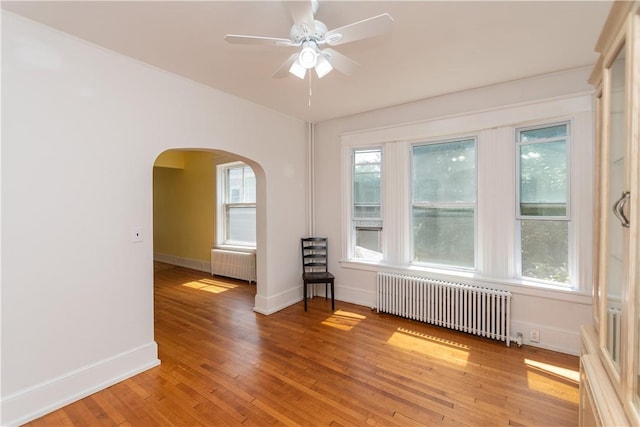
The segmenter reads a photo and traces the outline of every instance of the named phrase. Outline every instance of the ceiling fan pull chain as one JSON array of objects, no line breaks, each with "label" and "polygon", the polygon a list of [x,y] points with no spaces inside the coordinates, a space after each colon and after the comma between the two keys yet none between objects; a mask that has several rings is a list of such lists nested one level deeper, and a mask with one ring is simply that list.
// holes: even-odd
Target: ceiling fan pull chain
[{"label": "ceiling fan pull chain", "polygon": [[308,73],[309,77],[309,93],[308,104],[308,108],[312,107],[311,106],[312,88],[312,73],[310,72]]}]

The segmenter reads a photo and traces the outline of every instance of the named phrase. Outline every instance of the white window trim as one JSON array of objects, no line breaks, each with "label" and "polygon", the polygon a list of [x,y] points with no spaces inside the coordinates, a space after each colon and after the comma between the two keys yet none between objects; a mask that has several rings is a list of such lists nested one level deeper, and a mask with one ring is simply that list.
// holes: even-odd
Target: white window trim
[{"label": "white window trim", "polygon": [[[343,158],[342,178],[343,189],[342,230],[349,230],[351,194],[350,153],[352,149],[383,146],[383,208],[385,212],[385,259],[381,262],[364,262],[348,258],[350,239],[343,231],[341,265],[346,268],[373,271],[391,270],[433,276],[445,280],[489,283],[537,295],[564,298],[569,295],[589,297],[592,288],[593,196],[592,188],[580,188],[580,194],[572,183],[593,181],[594,148],[593,143],[593,110],[591,93],[584,93],[457,115],[431,119],[425,121],[340,134]],[[516,169],[514,162],[516,129],[539,124],[563,122],[572,121],[572,141],[569,184],[571,195],[573,216],[570,231],[570,274],[573,280],[572,288],[528,281],[518,277],[515,266],[516,219],[514,210]],[[477,202],[476,271],[464,271],[410,265],[410,244],[401,244],[409,241],[406,210],[410,207],[409,154],[411,142],[450,138],[464,134],[477,135]],[[491,163],[494,157],[494,164],[503,164],[503,177],[496,177],[494,170],[483,166]],[[500,233],[499,244],[490,236]],[[506,220],[490,222],[492,217]],[[400,191],[384,191],[387,187]],[[494,202],[502,207],[502,211],[494,206]],[[390,206],[402,206],[399,210]]]}]

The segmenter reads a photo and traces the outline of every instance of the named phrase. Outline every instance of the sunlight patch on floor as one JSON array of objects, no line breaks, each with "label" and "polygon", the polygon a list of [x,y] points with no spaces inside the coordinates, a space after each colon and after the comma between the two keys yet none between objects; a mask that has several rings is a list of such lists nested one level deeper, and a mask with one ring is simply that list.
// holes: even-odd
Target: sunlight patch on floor
[{"label": "sunlight patch on floor", "polygon": [[350,330],[367,317],[356,313],[349,312],[342,310],[337,310],[328,318],[322,322],[323,325],[328,326],[342,330]]},{"label": "sunlight patch on floor", "polygon": [[525,359],[525,364],[529,367],[535,368],[543,371],[547,373],[552,375],[561,377],[574,382],[575,383],[579,383],[580,375],[578,371],[549,364],[536,361],[529,359]]},{"label": "sunlight patch on floor", "polygon": [[458,360],[466,363],[469,353],[470,347],[466,345],[456,342],[403,328],[398,328],[386,342],[390,345],[405,350],[407,350],[443,359]]},{"label": "sunlight patch on floor", "polygon": [[561,367],[528,359],[525,359],[525,364],[528,369],[527,376],[528,385],[530,389],[573,403],[578,403],[578,396],[579,372],[575,370]]},{"label": "sunlight patch on floor", "polygon": [[210,279],[200,279],[200,280],[189,282],[182,284],[183,286],[207,292],[214,293],[221,293],[237,287],[238,285],[228,283],[220,282]]}]

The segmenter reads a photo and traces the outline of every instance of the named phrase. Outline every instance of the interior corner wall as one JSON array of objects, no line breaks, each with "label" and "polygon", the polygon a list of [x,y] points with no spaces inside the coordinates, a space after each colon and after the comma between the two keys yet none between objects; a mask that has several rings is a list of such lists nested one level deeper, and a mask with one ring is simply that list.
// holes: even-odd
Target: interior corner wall
[{"label": "interior corner wall", "polygon": [[[461,117],[472,113],[516,109],[522,105],[579,95],[587,96],[594,90],[587,82],[591,67],[583,67],[556,73],[475,89],[327,121],[315,124],[314,146],[315,218],[316,234],[327,236],[334,243],[334,256],[330,261],[330,268],[336,277],[336,298],[371,307],[375,306],[376,273],[377,267],[373,265],[361,268],[354,268],[341,262],[347,259],[346,254],[341,254],[344,230],[341,209],[337,208],[344,204],[342,189],[346,186],[340,173],[335,173],[335,168],[325,166],[342,164],[341,135],[379,132],[383,134],[386,130],[406,125],[425,123],[436,119]],[[572,302],[571,297],[559,300],[520,293],[514,296],[512,330],[525,332],[527,339],[529,328],[539,329],[544,341],[536,345],[571,354],[579,354],[579,324],[591,322],[591,299],[584,294],[576,297]],[[430,137],[430,135],[408,135],[406,141]],[[583,222],[589,222],[591,213],[587,208]]]},{"label": "interior corner wall", "polygon": [[[258,281],[255,311],[268,314],[300,300],[299,267],[298,239],[305,231],[305,204],[290,201],[306,199],[305,128],[304,122],[141,63],[2,10],[2,111],[1,182],[2,228],[1,371],[1,425],[21,424],[159,363],[153,328],[153,164],[159,154],[169,149],[189,147],[198,150],[221,150],[251,159],[258,177]],[[142,232],[142,242],[136,242],[135,232]]]}]

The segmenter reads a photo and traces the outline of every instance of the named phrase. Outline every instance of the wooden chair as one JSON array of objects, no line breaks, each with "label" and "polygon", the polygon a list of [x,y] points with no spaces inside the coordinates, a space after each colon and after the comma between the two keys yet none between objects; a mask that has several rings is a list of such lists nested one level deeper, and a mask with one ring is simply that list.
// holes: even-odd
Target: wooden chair
[{"label": "wooden chair", "polygon": [[303,270],[302,276],[303,280],[304,310],[307,311],[307,288],[309,284],[325,283],[325,298],[327,298],[327,287],[330,283],[331,289],[331,303],[332,311],[335,311],[334,290],[334,275],[328,272],[328,242],[327,238],[313,237],[301,238],[301,246]]}]

